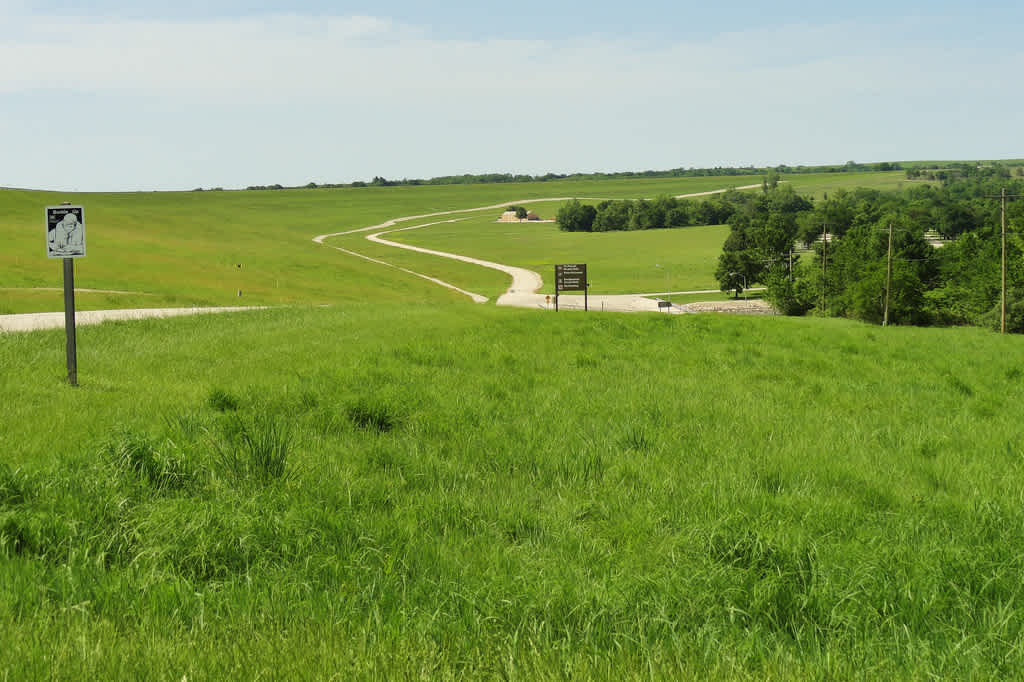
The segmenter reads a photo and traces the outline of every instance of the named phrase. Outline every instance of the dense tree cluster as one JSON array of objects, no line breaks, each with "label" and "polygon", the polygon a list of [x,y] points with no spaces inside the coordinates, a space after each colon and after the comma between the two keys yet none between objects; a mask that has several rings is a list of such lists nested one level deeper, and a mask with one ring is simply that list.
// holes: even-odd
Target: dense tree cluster
[{"label": "dense tree cluster", "polygon": [[583,204],[575,198],[561,207],[556,215],[556,221],[562,231],[595,232],[687,227],[693,225],[710,225],[726,223],[736,210],[736,206],[748,200],[751,195],[730,191],[703,201],[680,199],[664,195],[653,200],[605,200],[595,206]]},{"label": "dense tree cluster", "polygon": [[[957,177],[940,186],[918,185],[901,192],[882,192],[870,189],[842,190],[813,203],[782,187],[767,191],[737,210],[729,222],[730,230],[715,273],[723,291],[739,291],[756,283],[767,287],[767,297],[782,313],[802,314],[813,309],[819,313],[880,323],[885,315],[887,282],[889,278],[888,317],[890,323],[999,326],[1001,285],[1000,201],[994,198],[1005,186],[1009,194],[1024,194],[1024,181],[1008,179],[1002,171],[994,170]],[[1024,227],[1024,201],[1009,202],[1007,214],[1007,329],[1024,333],[1024,242],[1019,231]],[[794,243],[812,246],[806,261],[793,253]],[[926,238],[926,234],[951,240],[938,249]],[[888,270],[890,224],[892,228],[891,275]]]}]

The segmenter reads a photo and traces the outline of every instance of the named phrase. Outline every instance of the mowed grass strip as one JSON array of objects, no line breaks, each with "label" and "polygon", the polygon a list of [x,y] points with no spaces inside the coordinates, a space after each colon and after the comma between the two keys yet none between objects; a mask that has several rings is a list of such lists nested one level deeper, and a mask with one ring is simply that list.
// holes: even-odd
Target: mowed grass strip
[{"label": "mowed grass strip", "polygon": [[1024,396],[1020,340],[973,329],[880,328],[834,320],[713,316],[550,314],[475,306],[350,305],[99,325],[80,330],[79,389],[64,384],[61,333],[0,334],[0,448],[0,669],[11,677],[330,677],[683,678],[1013,677],[1024,664],[1022,590],[1024,516],[1019,503],[1024,450],[1015,407]]}]

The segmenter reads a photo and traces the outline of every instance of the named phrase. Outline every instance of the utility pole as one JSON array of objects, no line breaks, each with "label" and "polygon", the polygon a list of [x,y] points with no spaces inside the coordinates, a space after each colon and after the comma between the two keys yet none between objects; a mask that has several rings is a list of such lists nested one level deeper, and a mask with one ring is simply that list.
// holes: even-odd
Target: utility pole
[{"label": "utility pole", "polygon": [[1007,198],[1006,189],[1004,186],[1001,191],[1001,333],[1005,335],[1006,327],[1006,206]]},{"label": "utility pole", "polygon": [[1001,201],[1001,333],[1006,334],[1006,214],[1007,200],[1011,198],[1019,198],[1024,197],[1024,195],[1008,195],[1004,186],[1000,195],[986,195],[986,198],[999,198]]},{"label": "utility pole", "polygon": [[822,255],[822,315],[825,315],[826,311],[826,301],[827,279],[826,280],[827,268],[827,224],[823,224],[822,239],[823,248]]},{"label": "utility pole", "polygon": [[892,248],[893,228],[890,221],[888,232],[887,272],[886,287],[886,291],[883,322],[882,327],[887,326],[889,310],[891,286],[892,262]]}]

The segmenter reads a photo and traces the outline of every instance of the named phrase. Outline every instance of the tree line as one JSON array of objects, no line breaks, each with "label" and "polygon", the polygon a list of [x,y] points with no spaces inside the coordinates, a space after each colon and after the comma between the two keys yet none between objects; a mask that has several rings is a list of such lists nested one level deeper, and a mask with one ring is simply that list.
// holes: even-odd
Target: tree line
[{"label": "tree line", "polygon": [[[947,179],[942,186],[920,185],[901,191],[883,192],[872,189],[839,190],[817,202],[796,194],[789,186],[781,186],[754,196],[753,200],[738,206],[728,222],[730,230],[715,272],[722,290],[738,292],[757,283],[765,286],[767,299],[783,314],[798,315],[810,312],[880,323],[886,315],[890,323],[924,325],[975,325],[999,328],[1001,305],[1001,220],[999,195],[1004,186],[1009,194],[1024,194],[1024,182],[994,167]],[[1020,230],[1024,225],[1024,202],[1009,202],[1007,215],[1007,330],[1024,333],[1024,245]],[[937,249],[925,236],[934,233],[949,241]],[[794,244],[811,248],[802,255],[794,252]]]},{"label": "tree line", "polygon": [[561,231],[582,232],[598,232],[683,227],[697,225],[725,224],[735,212],[737,204],[744,201],[744,195],[737,191],[730,191],[703,201],[680,199],[668,196],[661,196],[653,200],[605,200],[595,205],[583,204],[577,199],[572,199],[561,207],[556,215],[556,221]]},{"label": "tree line", "polygon": [[[489,184],[557,181],[562,180],[589,180],[696,177],[721,177],[762,175],[770,173],[802,174],[811,173],[832,173],[904,170],[899,162],[881,162],[868,164],[849,161],[844,164],[815,166],[781,164],[773,167],[758,167],[752,166],[736,167],[676,168],[664,170],[651,170],[614,172],[521,174],[492,172],[488,173],[435,176],[427,179],[416,178],[389,179],[382,176],[375,176],[369,181],[360,180],[349,183],[320,183],[312,182],[299,186],[285,186],[277,183],[265,185],[249,185],[246,190],[259,190],[380,187],[464,184]],[[201,187],[194,191],[202,191]]]}]

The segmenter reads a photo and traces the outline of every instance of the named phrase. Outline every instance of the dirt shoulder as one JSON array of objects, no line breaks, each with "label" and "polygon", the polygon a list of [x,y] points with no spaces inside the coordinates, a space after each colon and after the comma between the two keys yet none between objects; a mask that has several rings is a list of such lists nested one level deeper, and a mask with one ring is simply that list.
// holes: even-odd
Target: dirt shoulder
[{"label": "dirt shoulder", "polygon": [[[80,311],[75,314],[75,326],[98,324],[110,320],[128,320],[169,317],[188,315],[234,312],[262,309],[262,307],[221,307],[197,308],[168,308]],[[65,312],[48,312],[5,315],[0,315],[0,332],[21,332],[60,328],[65,326]]]}]

